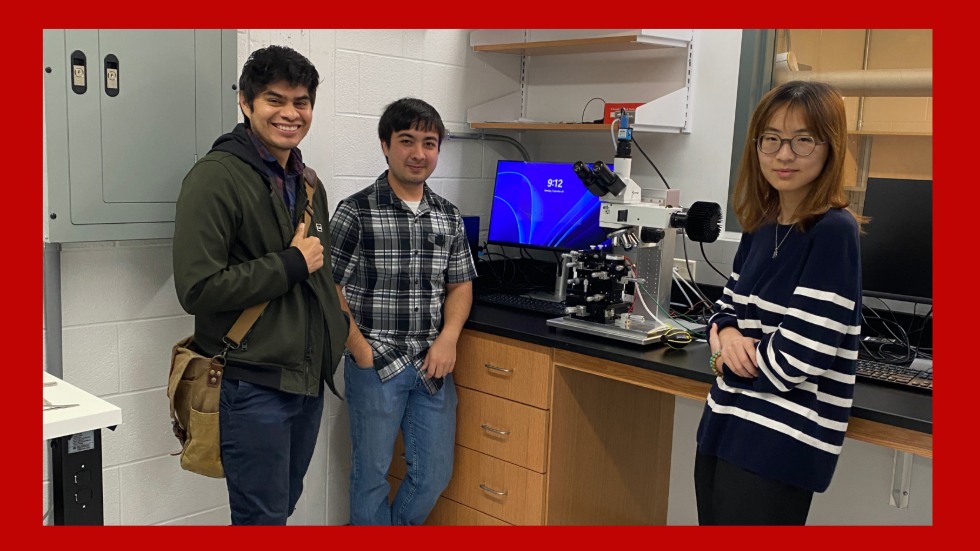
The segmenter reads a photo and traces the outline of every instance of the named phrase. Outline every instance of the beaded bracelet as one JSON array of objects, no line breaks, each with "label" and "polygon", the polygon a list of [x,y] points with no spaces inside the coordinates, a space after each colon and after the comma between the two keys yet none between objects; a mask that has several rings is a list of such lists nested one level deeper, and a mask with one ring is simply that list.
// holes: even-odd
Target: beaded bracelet
[{"label": "beaded bracelet", "polygon": [[718,377],[723,377],[723,373],[716,365],[716,360],[721,356],[721,352],[719,351],[713,353],[710,357],[709,361],[709,365],[713,373]]}]

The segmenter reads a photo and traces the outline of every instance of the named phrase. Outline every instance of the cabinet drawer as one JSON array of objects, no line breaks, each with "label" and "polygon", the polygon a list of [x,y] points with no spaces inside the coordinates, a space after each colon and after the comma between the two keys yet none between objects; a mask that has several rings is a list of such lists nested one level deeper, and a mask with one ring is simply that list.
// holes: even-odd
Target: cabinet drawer
[{"label": "cabinet drawer", "polygon": [[[426,520],[424,525],[443,526],[508,526],[508,523],[441,496]],[[392,501],[402,480],[389,475],[388,479],[392,489],[388,498]]]},{"label": "cabinet drawer", "polygon": [[[455,449],[455,459],[453,476],[442,496],[511,524],[522,525],[542,525],[544,518],[545,475],[457,445]],[[403,479],[407,473],[403,449],[396,448],[388,478]]]},{"label": "cabinet drawer", "polygon": [[544,501],[546,485],[545,475],[457,445],[453,478],[443,495],[452,500],[510,523],[518,525],[542,525],[544,520]]},{"label": "cabinet drawer", "polygon": [[552,350],[547,347],[526,343],[464,329],[457,344],[457,362],[453,376],[458,385],[534,406],[543,409],[549,409],[552,372]]},{"label": "cabinet drawer", "polygon": [[523,404],[462,387],[457,387],[458,399],[456,440],[457,444],[542,473],[547,471],[548,429],[549,412]]}]

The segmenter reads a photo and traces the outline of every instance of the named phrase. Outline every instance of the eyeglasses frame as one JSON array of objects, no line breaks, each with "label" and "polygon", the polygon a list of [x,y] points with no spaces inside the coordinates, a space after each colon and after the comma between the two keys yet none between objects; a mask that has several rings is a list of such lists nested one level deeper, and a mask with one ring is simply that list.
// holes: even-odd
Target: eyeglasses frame
[{"label": "eyeglasses frame", "polygon": [[[813,136],[801,135],[794,136],[791,138],[782,138],[773,133],[765,133],[753,139],[757,146],[757,149],[759,153],[767,155],[775,155],[782,149],[784,144],[788,142],[791,150],[794,154],[800,157],[807,157],[811,155],[815,152],[817,146],[826,144],[826,141],[819,142],[815,141],[813,150],[806,154],[801,154],[795,149],[793,141],[801,137],[811,137]],[[766,153],[762,149],[761,137],[766,136],[774,136],[780,140],[779,147],[774,151],[770,153]]]}]

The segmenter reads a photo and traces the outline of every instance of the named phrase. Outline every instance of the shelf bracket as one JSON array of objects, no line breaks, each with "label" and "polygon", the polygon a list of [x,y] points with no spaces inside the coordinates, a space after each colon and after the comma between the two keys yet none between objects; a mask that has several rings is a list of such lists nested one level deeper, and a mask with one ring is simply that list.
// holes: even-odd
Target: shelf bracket
[{"label": "shelf bracket", "polygon": [[867,189],[867,181],[870,173],[871,155],[873,136],[862,135],[858,137],[857,182],[858,188]]},{"label": "shelf bracket", "polygon": [[896,450],[895,454],[893,467],[892,486],[890,498],[890,504],[899,509],[908,509],[911,479],[913,458],[912,454],[904,451]]}]

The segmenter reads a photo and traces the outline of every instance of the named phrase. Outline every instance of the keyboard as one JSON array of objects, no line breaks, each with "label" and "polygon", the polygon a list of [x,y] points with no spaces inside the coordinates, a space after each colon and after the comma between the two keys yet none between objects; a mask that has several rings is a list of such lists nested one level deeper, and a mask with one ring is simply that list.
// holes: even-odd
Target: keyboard
[{"label": "keyboard", "polygon": [[565,314],[565,307],[563,303],[544,300],[521,295],[502,293],[487,294],[474,296],[474,300],[479,303],[507,307],[540,313],[555,316],[561,316]]},{"label": "keyboard", "polygon": [[929,393],[932,393],[932,369],[920,370],[901,365],[878,362],[873,360],[859,359],[856,374],[859,380],[870,383]]}]

